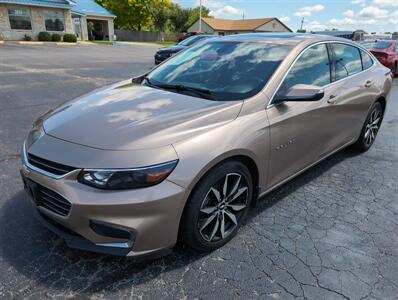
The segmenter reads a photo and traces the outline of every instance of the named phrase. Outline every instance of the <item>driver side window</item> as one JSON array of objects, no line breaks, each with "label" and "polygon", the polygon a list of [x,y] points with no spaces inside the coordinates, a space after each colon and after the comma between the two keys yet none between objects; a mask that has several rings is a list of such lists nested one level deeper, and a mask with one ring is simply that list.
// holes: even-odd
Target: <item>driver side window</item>
[{"label": "driver side window", "polygon": [[320,87],[324,86],[331,83],[331,74],[329,57],[328,50],[326,44],[319,44],[321,45],[316,45],[309,48],[303,53],[290,70],[281,87],[281,90],[286,91],[295,85],[300,84],[312,85]]}]

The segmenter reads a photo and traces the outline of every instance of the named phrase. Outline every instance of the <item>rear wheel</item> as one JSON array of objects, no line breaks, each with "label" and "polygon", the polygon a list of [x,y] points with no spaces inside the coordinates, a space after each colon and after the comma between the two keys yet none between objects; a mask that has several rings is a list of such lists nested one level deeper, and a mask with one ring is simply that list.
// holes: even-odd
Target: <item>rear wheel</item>
[{"label": "rear wheel", "polygon": [[394,65],[393,69],[392,70],[394,76],[397,76],[398,74],[398,63],[397,61]]},{"label": "rear wheel", "polygon": [[248,212],[253,194],[253,187],[251,175],[247,167],[242,163],[238,161],[227,161],[217,166],[208,173],[204,177],[195,188],[185,209],[183,219],[181,231],[182,237],[186,244],[199,251],[210,251],[219,248],[228,242],[234,236],[241,225]]},{"label": "rear wheel", "polygon": [[380,102],[376,102],[372,107],[363,127],[359,138],[355,144],[354,143],[355,148],[361,152],[365,152],[371,147],[375,140],[383,119],[383,108]]}]

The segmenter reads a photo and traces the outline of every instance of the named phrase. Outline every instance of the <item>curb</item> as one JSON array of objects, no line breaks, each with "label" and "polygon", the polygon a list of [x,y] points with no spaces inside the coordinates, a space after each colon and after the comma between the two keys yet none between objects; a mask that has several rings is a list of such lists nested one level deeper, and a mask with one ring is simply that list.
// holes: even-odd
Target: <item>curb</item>
[{"label": "curb", "polygon": [[26,45],[41,46],[45,45],[52,46],[74,46],[78,44],[79,43],[75,43],[57,42],[50,42],[32,41],[0,41],[0,44],[20,45]]}]

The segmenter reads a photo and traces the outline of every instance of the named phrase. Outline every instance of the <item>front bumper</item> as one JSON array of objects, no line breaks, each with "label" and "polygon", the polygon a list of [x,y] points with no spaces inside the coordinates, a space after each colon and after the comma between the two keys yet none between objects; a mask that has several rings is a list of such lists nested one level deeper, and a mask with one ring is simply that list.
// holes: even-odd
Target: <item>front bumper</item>
[{"label": "front bumper", "polygon": [[[39,219],[45,226],[65,240],[68,247],[108,254],[141,257],[162,255],[171,250],[177,240],[179,223],[187,195],[187,190],[167,180],[155,186],[143,189],[116,191],[109,191],[99,190],[77,182],[77,177],[80,170],[73,171],[60,178],[53,178],[30,166],[23,153],[24,158],[21,170],[21,174],[26,190],[31,197],[35,213]],[[64,216],[39,203],[36,195],[31,188],[33,184],[57,194],[71,203],[70,209]],[[129,233],[129,237],[117,237],[99,232],[93,228],[93,223],[102,224],[109,229],[116,228]]]}]

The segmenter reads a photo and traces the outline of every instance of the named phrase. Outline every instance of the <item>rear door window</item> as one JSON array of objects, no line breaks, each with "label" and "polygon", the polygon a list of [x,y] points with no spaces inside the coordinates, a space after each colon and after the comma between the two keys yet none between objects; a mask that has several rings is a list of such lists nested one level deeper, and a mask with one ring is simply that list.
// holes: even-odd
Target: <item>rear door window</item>
[{"label": "rear door window", "polygon": [[333,43],[332,46],[335,68],[335,79],[339,80],[362,71],[362,63],[360,53],[358,48],[350,45],[337,43]]},{"label": "rear door window", "polygon": [[373,61],[369,54],[366,51],[362,50],[361,51],[362,62],[363,70],[369,69],[373,64]]}]

